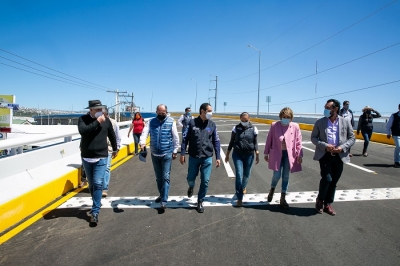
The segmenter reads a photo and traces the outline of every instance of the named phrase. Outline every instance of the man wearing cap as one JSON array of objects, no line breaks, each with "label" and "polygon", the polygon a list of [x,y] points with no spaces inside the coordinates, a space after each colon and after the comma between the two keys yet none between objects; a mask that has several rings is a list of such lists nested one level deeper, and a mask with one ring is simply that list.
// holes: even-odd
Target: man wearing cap
[{"label": "man wearing cap", "polygon": [[103,115],[103,109],[104,107],[99,100],[89,100],[89,106],[85,109],[89,109],[89,113],[80,117],[78,124],[78,129],[81,136],[81,151],[82,163],[86,173],[93,202],[92,208],[90,212],[91,217],[90,222],[96,225],[98,222],[98,217],[101,205],[102,192],[107,163],[108,151],[107,136],[112,146],[112,158],[117,157],[118,151],[116,137],[111,121]]},{"label": "man wearing cap", "polygon": [[[108,150],[107,165],[104,180],[102,195],[103,197],[107,197],[108,195],[108,190],[111,174],[111,163],[113,149],[112,151],[112,145],[109,139],[110,138],[107,138]],[[118,126],[116,121],[109,116],[108,108],[106,106],[104,109],[104,113],[105,117],[109,119],[111,121],[116,137],[117,145],[117,149],[119,150],[121,146],[121,137],[119,131],[119,126]]]},{"label": "man wearing cap", "polygon": [[349,151],[350,147],[354,145],[355,141],[355,136],[349,119],[346,119],[338,115],[340,107],[340,102],[335,99],[329,99],[325,105],[324,116],[316,121],[311,134],[311,141],[316,146],[314,156],[314,160],[319,161],[321,178],[319,185],[319,192],[316,201],[316,208],[318,213],[326,212],[331,215],[335,215],[336,214],[331,205],[334,200],[337,182],[340,178],[343,171],[343,163],[350,163]]},{"label": "man wearing cap", "polygon": [[177,151],[179,144],[179,137],[174,119],[167,116],[167,106],[163,104],[157,105],[156,112],[157,116],[149,120],[144,127],[140,140],[141,149],[144,150],[146,145],[147,136],[150,135],[150,145],[151,155],[159,196],[155,201],[156,203],[160,203],[161,210],[165,211],[167,202],[170,183],[171,162],[177,158]]},{"label": "man wearing cap", "polygon": [[387,134],[387,138],[390,139],[392,136],[395,144],[394,155],[394,167],[396,168],[400,168],[400,103],[398,106],[398,112],[392,114],[390,117],[386,127]]}]

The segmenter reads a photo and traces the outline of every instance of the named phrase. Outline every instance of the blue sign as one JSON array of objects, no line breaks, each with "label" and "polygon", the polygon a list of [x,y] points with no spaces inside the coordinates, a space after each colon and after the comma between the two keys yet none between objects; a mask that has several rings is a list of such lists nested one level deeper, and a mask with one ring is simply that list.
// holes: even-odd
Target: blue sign
[{"label": "blue sign", "polygon": [[7,105],[9,109],[13,109],[15,111],[19,110],[19,104],[12,104],[11,103],[7,104]]}]

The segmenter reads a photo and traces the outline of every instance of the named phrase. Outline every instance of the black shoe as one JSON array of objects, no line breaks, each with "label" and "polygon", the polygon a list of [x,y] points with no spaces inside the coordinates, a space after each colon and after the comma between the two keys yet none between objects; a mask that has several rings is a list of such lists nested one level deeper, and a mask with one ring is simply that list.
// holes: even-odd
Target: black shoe
[{"label": "black shoe", "polygon": [[161,197],[159,196],[155,201],[155,203],[160,203],[161,201]]},{"label": "black shoe", "polygon": [[395,168],[400,168],[400,162],[395,162],[394,165]]},{"label": "black shoe", "polygon": [[187,193],[187,194],[190,199],[193,195],[193,187],[189,187]]},{"label": "black shoe", "polygon": [[204,213],[204,209],[203,204],[202,202],[198,202],[197,207],[198,208],[196,208],[199,213]]},{"label": "black shoe", "polygon": [[90,223],[97,224],[98,222],[98,214],[92,214],[90,219]]},{"label": "black shoe", "polygon": [[161,202],[160,207],[161,211],[164,213],[166,210],[166,205],[162,203]]}]

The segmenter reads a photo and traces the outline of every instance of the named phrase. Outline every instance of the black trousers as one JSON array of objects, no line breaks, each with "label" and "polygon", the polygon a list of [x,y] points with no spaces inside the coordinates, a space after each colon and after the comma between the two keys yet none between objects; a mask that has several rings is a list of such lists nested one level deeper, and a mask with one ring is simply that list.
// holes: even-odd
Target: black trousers
[{"label": "black trousers", "polygon": [[320,165],[320,170],[321,178],[319,186],[319,190],[318,199],[323,200],[325,204],[329,204],[333,202],[335,195],[337,183],[340,178],[343,171],[343,163],[339,155],[337,154],[334,156],[327,152],[319,161]]}]

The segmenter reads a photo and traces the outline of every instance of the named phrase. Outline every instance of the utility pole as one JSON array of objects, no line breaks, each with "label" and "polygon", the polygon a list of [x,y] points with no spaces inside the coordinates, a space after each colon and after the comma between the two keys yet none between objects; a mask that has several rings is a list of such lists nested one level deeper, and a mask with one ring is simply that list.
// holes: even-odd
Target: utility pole
[{"label": "utility pole", "polygon": [[115,115],[114,119],[118,122],[120,121],[120,102],[119,98],[120,94],[124,93],[128,93],[126,91],[124,92],[120,92],[117,90],[113,90],[115,91],[108,91],[106,92],[115,93],[116,98],[115,111]]},{"label": "utility pole", "polygon": [[217,78],[215,80],[211,80],[211,81],[215,81],[216,82],[216,86],[215,89],[208,89],[211,90],[215,90],[215,95],[214,100],[215,98],[215,104],[213,109],[215,113],[216,111],[217,113],[217,91],[218,87],[217,89],[218,76],[214,76]]},{"label": "utility pole", "polygon": [[121,104],[129,105],[130,106],[130,110],[131,116],[132,118],[133,111],[133,107],[134,103],[133,98],[134,98],[133,93],[131,95],[127,94],[128,95],[119,95],[122,97],[127,97],[131,98],[131,101],[120,101],[120,105]]}]

